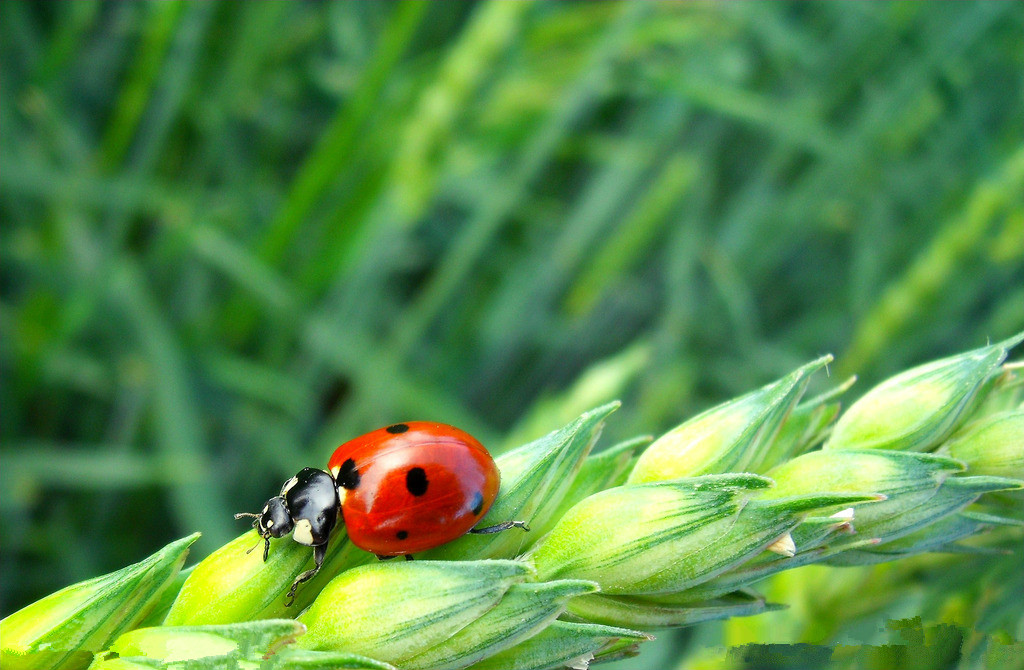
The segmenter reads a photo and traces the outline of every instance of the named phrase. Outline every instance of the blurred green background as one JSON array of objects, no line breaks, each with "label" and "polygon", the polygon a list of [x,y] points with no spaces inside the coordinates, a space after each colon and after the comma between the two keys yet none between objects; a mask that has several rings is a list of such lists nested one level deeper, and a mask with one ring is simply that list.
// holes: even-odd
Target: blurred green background
[{"label": "blurred green background", "polygon": [[[825,352],[837,354],[832,376],[861,375],[851,397],[903,367],[1011,335],[1024,325],[1024,3],[667,3],[102,2],[0,3],[1,372],[0,612],[7,613],[61,586],[137,561],[171,539],[201,529],[198,558],[245,528],[231,514],[254,509],[300,466],[322,464],[337,444],[370,428],[409,418],[457,423],[497,451],[557,427],[583,409],[617,396],[626,402],[605,431],[612,439],[664,430],[705,407],[760,385]],[[663,635],[661,652],[677,659],[698,634]],[[816,643],[839,640],[838,623],[811,636]]]}]

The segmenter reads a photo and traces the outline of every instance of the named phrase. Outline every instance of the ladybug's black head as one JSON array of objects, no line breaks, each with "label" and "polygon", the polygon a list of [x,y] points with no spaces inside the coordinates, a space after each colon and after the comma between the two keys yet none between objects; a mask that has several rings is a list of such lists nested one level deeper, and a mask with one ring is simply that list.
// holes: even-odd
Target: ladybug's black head
[{"label": "ladybug's black head", "polygon": [[268,500],[262,511],[254,520],[253,524],[263,538],[273,537],[280,538],[291,532],[294,524],[284,496],[276,496]]},{"label": "ladybug's black head", "polygon": [[305,468],[285,483],[279,495],[269,499],[259,514],[247,513],[236,514],[234,518],[253,517],[252,525],[264,541],[264,561],[269,556],[270,538],[281,538],[291,533],[295,541],[306,546],[325,547],[339,515],[340,503],[335,481],[329,472],[311,468]]},{"label": "ladybug's black head", "polygon": [[264,561],[266,561],[269,554],[270,538],[279,538],[283,537],[292,531],[295,526],[284,497],[279,495],[268,500],[261,512],[257,514],[249,513],[239,513],[235,515],[236,519],[247,517],[253,517],[252,527],[256,529],[259,535],[264,541]]}]

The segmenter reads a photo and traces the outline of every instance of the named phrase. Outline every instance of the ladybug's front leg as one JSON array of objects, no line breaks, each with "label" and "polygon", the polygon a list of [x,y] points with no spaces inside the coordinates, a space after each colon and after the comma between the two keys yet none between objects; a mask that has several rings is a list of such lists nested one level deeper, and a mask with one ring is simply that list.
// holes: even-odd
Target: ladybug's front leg
[{"label": "ladybug's front leg", "polygon": [[314,567],[298,575],[292,584],[288,592],[287,597],[286,607],[290,607],[293,603],[295,594],[297,589],[300,584],[313,578],[319,571],[326,557],[326,553],[328,544],[324,543],[313,547],[314,553]]}]

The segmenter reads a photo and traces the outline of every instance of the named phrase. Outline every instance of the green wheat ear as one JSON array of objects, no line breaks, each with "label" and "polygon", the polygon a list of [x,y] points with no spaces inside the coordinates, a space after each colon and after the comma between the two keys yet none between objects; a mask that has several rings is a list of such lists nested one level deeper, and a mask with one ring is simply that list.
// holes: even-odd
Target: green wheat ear
[{"label": "green wheat ear", "polygon": [[757,582],[785,570],[816,563],[837,566],[887,562],[926,551],[971,550],[956,543],[986,530],[1003,528],[1019,537],[1021,522],[1001,515],[997,504],[985,511],[969,507],[985,494],[1024,487],[1024,415],[1019,404],[1020,368],[1001,365],[1009,349],[1024,338],[1024,333],[1009,340],[907,371],[872,389],[842,415],[835,399],[849,384],[802,402],[809,377],[832,359],[814,360],[774,383],[705,412],[654,441],[640,437],[591,454],[615,402],[587,412],[563,428],[501,456],[502,488],[490,516],[529,520],[533,533],[465,537],[410,563],[371,563],[369,555],[337,539],[322,573],[300,591],[299,606],[287,611],[282,594],[310,559],[307,547],[276,540],[269,561],[248,550],[257,539],[251,532],[220,548],[185,574],[179,571],[195,535],[171,544],[137,565],[62,590],[0,621],[3,668],[108,669],[163,668],[187,662],[189,668],[402,668],[434,670],[580,667],[633,654],[651,635],[638,630],[692,625],[707,620],[754,615],[780,607],[750,589]]}]

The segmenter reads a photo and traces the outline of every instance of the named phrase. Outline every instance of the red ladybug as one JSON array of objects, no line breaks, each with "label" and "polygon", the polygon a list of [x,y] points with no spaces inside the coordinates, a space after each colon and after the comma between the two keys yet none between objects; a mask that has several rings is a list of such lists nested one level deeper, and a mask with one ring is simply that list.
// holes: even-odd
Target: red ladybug
[{"label": "red ladybug", "polygon": [[423,551],[449,542],[467,533],[494,533],[514,527],[527,528],[522,521],[510,521],[483,528],[473,528],[494,503],[500,485],[500,474],[490,454],[474,437],[456,427],[430,422],[410,422],[391,425],[355,438],[338,447],[330,459],[327,471],[307,467],[285,483],[279,495],[270,499],[259,514],[243,513],[235,517],[254,516],[253,526],[264,540],[264,561],[268,556],[271,537],[279,538],[291,533],[294,541],[314,548],[314,567],[296,577],[288,594],[290,600],[299,584],[315,576],[323,562],[331,532],[340,515],[353,544],[383,559]]}]

